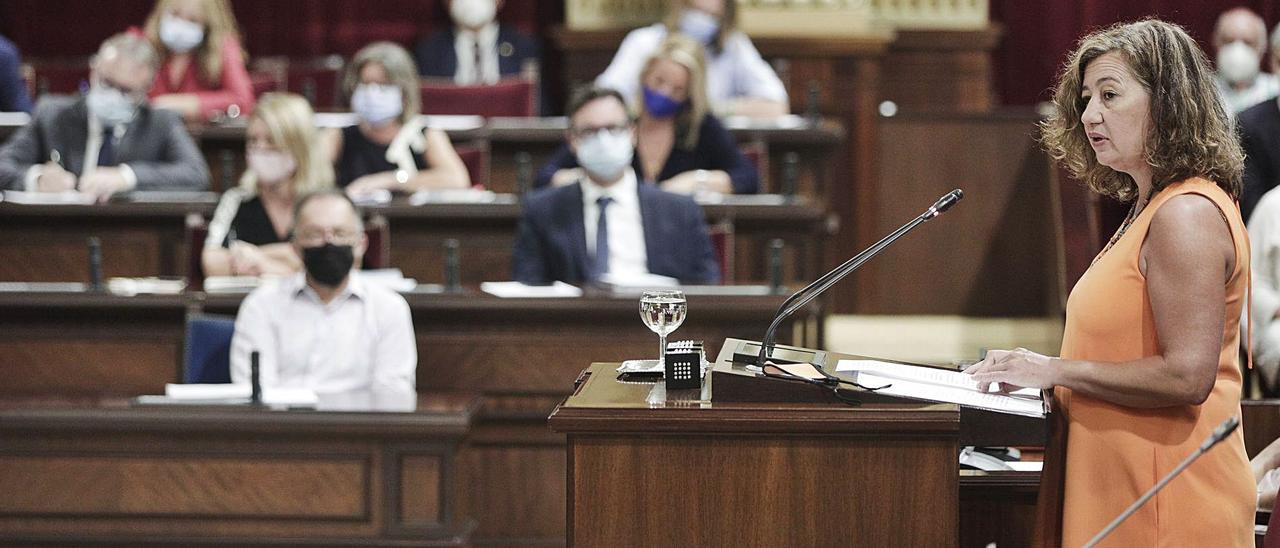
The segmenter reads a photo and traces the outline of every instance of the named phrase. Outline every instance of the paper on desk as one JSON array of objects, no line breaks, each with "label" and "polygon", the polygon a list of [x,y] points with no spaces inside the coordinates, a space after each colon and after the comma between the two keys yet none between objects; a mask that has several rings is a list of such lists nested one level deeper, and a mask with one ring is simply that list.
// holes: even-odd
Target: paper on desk
[{"label": "paper on desk", "polygon": [[38,192],[10,191],[3,192],[3,201],[16,204],[31,205],[90,205],[95,203],[95,196],[88,194],[84,194],[75,191],[59,192]]},{"label": "paper on desk", "polygon": [[1045,417],[1044,403],[1040,400],[1001,394],[977,392],[971,389],[937,385],[885,376],[864,371],[857,374],[857,383],[870,388],[879,388],[875,393],[893,396],[936,402],[953,403],[965,406],[999,412],[1038,418]]},{"label": "paper on desk", "polygon": [[355,204],[360,206],[379,205],[390,203],[392,199],[392,194],[389,190],[383,189],[376,189],[351,195],[351,199]]},{"label": "paper on desk", "polygon": [[416,206],[431,203],[491,203],[496,201],[496,195],[493,191],[474,189],[444,189],[440,190],[424,190],[413,193],[408,200],[410,204]]},{"label": "paper on desk", "polygon": [[[246,403],[251,396],[251,385],[242,383],[212,384],[176,384],[170,383],[165,386],[165,397],[173,403]],[[263,404],[281,406],[314,407],[318,402],[318,396],[314,390],[304,388],[264,387],[262,391]]]},{"label": "paper on desk", "polygon": [[[978,391],[978,383],[969,375],[962,372],[873,360],[841,360],[837,363],[836,372],[852,371],[861,373],[866,372],[880,375],[886,377]],[[1024,388],[1011,393],[1010,395],[1037,399],[1041,398],[1041,390],[1030,388]]]},{"label": "paper on desk", "polygon": [[642,274],[621,274],[610,272],[601,275],[600,281],[612,287],[615,293],[639,292],[651,289],[679,288],[679,280],[671,277],[648,273]]},{"label": "paper on desk", "polygon": [[234,293],[247,292],[257,287],[260,283],[260,278],[255,276],[207,276],[203,283],[203,288],[206,293]]},{"label": "paper on desk", "polygon": [[503,282],[484,282],[480,284],[481,291],[503,298],[545,298],[568,297],[581,297],[583,292],[580,288],[558,281],[550,285],[542,286],[533,286],[513,281],[505,281]]},{"label": "paper on desk", "polygon": [[108,280],[108,290],[114,294],[128,296],[140,294],[163,294],[174,295],[182,293],[186,286],[186,280],[178,278],[142,277],[138,278],[114,277]]}]

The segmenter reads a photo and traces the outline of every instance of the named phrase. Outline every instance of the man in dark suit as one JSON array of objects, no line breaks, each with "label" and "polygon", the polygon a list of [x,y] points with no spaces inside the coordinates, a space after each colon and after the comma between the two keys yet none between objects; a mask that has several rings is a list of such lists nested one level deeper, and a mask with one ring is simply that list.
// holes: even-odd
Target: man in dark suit
[{"label": "man in dark suit", "polygon": [[1237,118],[1241,133],[1241,143],[1246,155],[1243,187],[1240,202],[1243,217],[1247,221],[1263,195],[1280,183],[1280,103],[1275,99],[1269,99],[1240,112]]},{"label": "man in dark suit", "polygon": [[157,54],[144,37],[131,34],[118,34],[105,41],[91,62],[90,91],[81,98],[46,98],[39,103],[31,121],[0,148],[0,189],[52,192],[78,191],[105,202],[113,193],[135,190],[202,190],[208,188],[209,174],[203,156],[187,132],[179,116],[173,112],[150,109],[146,103],[146,95],[159,63]]},{"label": "man in dark suit", "polygon": [[538,191],[528,197],[518,229],[513,258],[515,280],[536,285],[560,280],[569,283],[596,282],[607,274],[618,276],[654,274],[672,277],[686,284],[718,283],[719,270],[701,208],[688,197],[664,192],[650,185],[638,184],[630,159],[635,145],[634,127],[622,97],[616,91],[592,87],[576,93],[567,110],[570,115],[569,144],[583,168],[583,175],[577,183]]},{"label": "man in dark suit", "polygon": [[425,37],[415,46],[414,53],[421,77],[449,78],[459,85],[492,84],[503,78],[520,75],[527,62],[538,63],[540,55],[538,41],[508,26],[496,23],[496,12],[503,4],[502,0],[446,0],[454,26]]}]

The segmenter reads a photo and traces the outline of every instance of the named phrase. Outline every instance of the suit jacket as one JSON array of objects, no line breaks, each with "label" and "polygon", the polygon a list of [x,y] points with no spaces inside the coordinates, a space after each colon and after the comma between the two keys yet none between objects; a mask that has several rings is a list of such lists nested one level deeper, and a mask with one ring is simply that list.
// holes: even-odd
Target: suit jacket
[{"label": "suit jacket", "polygon": [[[143,105],[114,149],[118,164],[128,164],[137,178],[137,190],[205,190],[209,184],[209,172],[202,154],[186,130],[179,115],[170,111],[154,109]],[[30,122],[14,134],[0,149],[0,189],[23,189],[25,174],[31,166],[49,161],[52,150],[59,151],[63,167],[79,176],[84,172],[84,158],[88,135],[88,112],[84,98],[47,97],[40,101]]]},{"label": "suit jacket", "polygon": [[1261,198],[1268,191],[1280,184],[1280,103],[1274,99],[1264,101],[1241,112],[1238,117],[1241,134],[1241,143],[1246,155],[1243,188],[1240,201],[1242,216],[1247,221]]},{"label": "suit jacket", "polygon": [[[577,284],[589,280],[591,262],[585,239],[582,189],[578,183],[534,192],[526,199],[518,229],[513,256],[514,279],[525,283],[542,284],[558,281]],[[706,227],[705,216],[700,206],[688,197],[665,192],[651,186],[641,184],[637,186],[644,235],[648,270],[652,273],[676,278],[686,284],[706,284],[719,282],[719,267]]]},{"label": "suit jacket", "polygon": [[[451,26],[446,29],[429,35],[415,44],[414,53],[420,75],[426,77],[453,78],[457,69],[457,55],[455,49],[455,29]],[[540,60],[540,49],[537,41],[506,25],[499,24],[497,41],[499,73],[503,77],[519,75],[525,59]]]}]

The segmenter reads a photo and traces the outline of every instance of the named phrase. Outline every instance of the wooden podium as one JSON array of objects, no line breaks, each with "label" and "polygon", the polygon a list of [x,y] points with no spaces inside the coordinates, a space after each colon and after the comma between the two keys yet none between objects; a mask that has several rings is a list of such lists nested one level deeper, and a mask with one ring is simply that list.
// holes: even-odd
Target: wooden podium
[{"label": "wooden podium", "polygon": [[[713,397],[711,374],[703,390],[669,395],[660,384],[628,384],[617,381],[616,364],[595,363],[579,377],[573,394],[550,415],[550,427],[568,437],[568,539],[570,546],[956,546],[958,542],[958,462],[961,411],[954,405],[911,403],[867,403],[857,407],[831,402],[722,402]],[[718,375],[734,368],[727,360],[744,341],[728,339],[715,366]]]}]

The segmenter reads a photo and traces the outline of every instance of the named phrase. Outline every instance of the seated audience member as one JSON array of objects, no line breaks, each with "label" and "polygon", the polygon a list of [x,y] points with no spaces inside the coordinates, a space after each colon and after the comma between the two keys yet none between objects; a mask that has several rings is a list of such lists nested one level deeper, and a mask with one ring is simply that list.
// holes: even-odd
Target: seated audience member
[{"label": "seated audience member", "polygon": [[147,20],[144,33],[163,56],[163,64],[148,94],[154,107],[177,111],[190,121],[205,121],[222,114],[248,113],[253,109],[255,100],[237,25],[227,0],[159,0]]},{"label": "seated audience member", "polygon": [[625,275],[650,273],[676,278],[685,284],[717,283],[719,272],[701,208],[689,198],[665,192],[650,185],[640,184],[631,165],[636,130],[621,96],[614,90],[591,88],[578,91],[568,106],[570,125],[567,137],[572,151],[585,166],[576,182],[532,193],[525,201],[514,248],[514,279],[525,283],[540,284],[558,281],[577,283],[597,281],[605,274]]},{"label": "seated audience member", "polygon": [[231,379],[238,383],[249,383],[251,352],[259,352],[261,386],[309,388],[326,395],[368,391],[376,395],[414,394],[417,351],[410,310],[404,298],[388,288],[362,279],[353,266],[359,263],[367,244],[359,213],[352,201],[339,191],[329,189],[300,197],[295,208],[292,244],[306,271],[260,287],[246,297],[238,312],[231,349]]},{"label": "seated audience member", "polygon": [[319,149],[312,110],[308,102],[300,96],[284,93],[268,93],[262,97],[247,126],[246,161],[248,168],[242,177],[238,188],[230,189],[223,194],[211,222],[202,254],[205,275],[283,275],[300,271],[302,263],[289,241],[289,229],[293,223],[293,208],[297,199],[309,193],[333,188],[333,168]]},{"label": "seated audience member", "polygon": [[158,63],[156,53],[145,39],[131,34],[117,34],[104,42],[90,64],[90,87],[88,93],[80,98],[48,97],[40,102],[30,122],[11,137],[0,150],[0,188],[44,192],[79,191],[104,201],[114,193],[132,190],[202,190],[208,187],[209,175],[203,156],[187,132],[179,116],[172,112],[149,108],[145,99]]},{"label": "seated audience member", "polygon": [[[632,165],[644,183],[657,183],[665,191],[686,194],[706,192],[750,194],[758,191],[758,173],[740,152],[735,139],[708,109],[704,86],[704,65],[701,47],[690,39],[674,35],[665,41],[645,65],[641,75],[643,98],[636,126],[637,144]],[[538,173],[534,186],[563,185],[580,179],[579,160],[567,146],[563,146]]]},{"label": "seated audience member", "polygon": [[343,81],[343,90],[358,119],[357,125],[327,131],[329,157],[335,166],[337,184],[353,196],[378,190],[408,191],[431,189],[467,188],[471,185],[468,172],[444,131],[425,127],[420,116],[420,88],[412,60],[404,48],[389,42],[378,42],[361,49],[349,63]]},{"label": "seated audience member", "polygon": [[[1272,393],[1280,390],[1280,191],[1273,189],[1262,197],[1247,224],[1251,250],[1250,257],[1252,272],[1251,296],[1253,361],[1260,375],[1265,392]],[[1244,314],[1250,314],[1250,308],[1246,307]]]},{"label": "seated audience member", "polygon": [[21,74],[21,61],[19,53],[15,45],[5,37],[0,36],[0,111],[7,112],[31,112],[33,107],[32,101],[28,92],[28,87]]},{"label": "seated audience member", "polygon": [[[1261,197],[1280,182],[1280,104],[1279,100],[1264,100],[1238,113],[1237,119],[1242,147],[1246,156],[1242,191],[1240,198],[1241,213],[1247,222]],[[1270,47],[1274,64],[1280,60],[1280,24],[1271,33]]]},{"label": "seated audience member", "polygon": [[518,76],[527,62],[539,62],[539,46],[536,40],[511,27],[496,22],[496,14],[503,4],[503,0],[446,0],[453,26],[430,35],[418,42],[414,51],[419,74],[424,77],[447,78],[460,85],[493,84],[502,78]]},{"label": "seated audience member", "polygon": [[634,105],[641,98],[639,87],[641,69],[668,36],[677,33],[689,36],[707,48],[706,92],[712,109],[721,116],[739,115],[759,117],[774,117],[786,114],[790,110],[785,87],[774,71],[762,58],[748,37],[736,29],[737,2],[730,0],[673,0],[669,14],[663,22],[631,31],[623,41],[609,66],[596,80],[596,85],[616,89]]},{"label": "seated audience member", "polygon": [[1276,97],[1280,92],[1280,79],[1275,75],[1260,71],[1262,58],[1267,48],[1267,33],[1263,19],[1248,8],[1238,7],[1222,13],[1217,20],[1212,38],[1213,47],[1216,51],[1217,71],[1216,83],[1230,111],[1237,113],[1263,101]]}]

